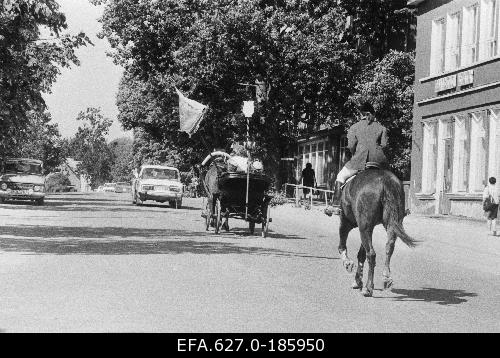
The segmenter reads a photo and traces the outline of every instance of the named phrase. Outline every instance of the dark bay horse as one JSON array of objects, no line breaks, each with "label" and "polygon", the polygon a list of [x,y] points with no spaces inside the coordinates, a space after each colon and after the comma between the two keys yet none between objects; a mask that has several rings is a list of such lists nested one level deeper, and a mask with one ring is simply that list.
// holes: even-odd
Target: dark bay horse
[{"label": "dark bay horse", "polygon": [[[414,247],[417,241],[407,235],[403,227],[403,221],[405,214],[405,200],[402,182],[391,171],[380,169],[366,169],[357,175],[345,185],[341,198],[341,205],[342,211],[339,230],[340,240],[338,248],[345,268],[348,272],[352,272],[354,264],[347,255],[346,243],[349,232],[358,226],[361,238],[361,244],[358,254],[358,265],[352,289],[362,289],[362,294],[367,297],[372,297],[374,285],[373,280],[376,256],[372,243],[372,236],[374,228],[377,224],[382,224],[386,230],[388,238],[386,245],[386,259],[383,273],[384,281],[384,289],[389,289],[393,283],[390,273],[390,262],[397,236],[409,247]],[[365,288],[363,288],[363,266],[367,258],[369,266],[368,277]]]}]

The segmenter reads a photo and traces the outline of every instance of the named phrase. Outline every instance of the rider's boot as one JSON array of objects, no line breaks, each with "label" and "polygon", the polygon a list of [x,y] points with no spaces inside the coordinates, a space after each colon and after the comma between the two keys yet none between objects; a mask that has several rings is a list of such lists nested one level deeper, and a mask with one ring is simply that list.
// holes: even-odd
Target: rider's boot
[{"label": "rider's boot", "polygon": [[341,186],[344,184],[336,180],[335,184],[333,197],[331,205],[326,208],[325,207],[324,213],[329,216],[336,215],[341,215],[342,211],[340,206],[341,202],[341,192],[342,194]]}]

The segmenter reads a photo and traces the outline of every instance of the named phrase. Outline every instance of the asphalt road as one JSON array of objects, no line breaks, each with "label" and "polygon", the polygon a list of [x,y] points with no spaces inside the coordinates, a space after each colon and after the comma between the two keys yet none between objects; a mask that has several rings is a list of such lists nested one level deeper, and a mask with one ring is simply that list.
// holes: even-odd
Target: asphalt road
[{"label": "asphalt road", "polygon": [[[283,206],[272,210],[272,221],[269,238],[261,238],[259,228],[252,237],[244,220],[231,220],[230,232],[217,235],[212,231],[206,232],[201,214],[202,199],[185,199],[181,210],[151,203],[140,207],[132,205],[129,194],[90,193],[49,196],[42,207],[19,203],[0,203],[0,331],[11,332],[500,332],[500,238],[488,237],[482,223],[438,218],[409,217],[404,221],[408,232],[423,242],[414,250],[398,241],[392,263],[395,285],[392,292],[382,291],[385,233],[381,227],[376,229],[374,238],[377,260],[374,298],[366,298],[350,287],[353,276],[344,271],[336,249],[338,242],[338,218],[328,218],[319,211]],[[348,241],[351,258],[355,258],[359,244],[359,233],[354,229]]]}]

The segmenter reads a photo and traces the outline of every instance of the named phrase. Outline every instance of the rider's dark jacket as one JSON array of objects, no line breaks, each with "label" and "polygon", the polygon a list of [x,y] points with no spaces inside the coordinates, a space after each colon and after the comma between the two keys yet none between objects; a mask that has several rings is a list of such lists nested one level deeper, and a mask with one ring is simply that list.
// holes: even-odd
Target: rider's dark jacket
[{"label": "rider's dark jacket", "polygon": [[387,165],[387,159],[382,149],[386,147],[388,142],[387,129],[379,123],[375,121],[361,120],[350,127],[347,134],[349,151],[353,154],[351,158],[345,165],[348,169],[357,170],[364,170],[366,162],[376,162],[382,165]]}]

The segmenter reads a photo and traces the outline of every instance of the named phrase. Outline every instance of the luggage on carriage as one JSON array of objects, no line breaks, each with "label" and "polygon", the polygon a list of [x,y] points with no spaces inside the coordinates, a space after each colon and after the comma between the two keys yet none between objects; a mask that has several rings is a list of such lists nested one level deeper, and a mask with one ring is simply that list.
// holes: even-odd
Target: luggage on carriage
[{"label": "luggage on carriage", "polygon": [[253,235],[256,224],[262,224],[262,237],[267,237],[270,220],[270,202],[272,197],[267,193],[271,186],[271,180],[267,175],[263,174],[261,165],[247,165],[248,170],[243,171],[231,164],[231,156],[225,152],[217,151],[208,155],[202,163],[202,167],[208,166],[203,182],[208,200],[203,215],[207,231],[211,226],[215,228],[215,233],[219,233],[221,228],[229,229],[227,225],[223,225],[222,221],[231,218],[243,219],[249,223],[249,230]]}]

